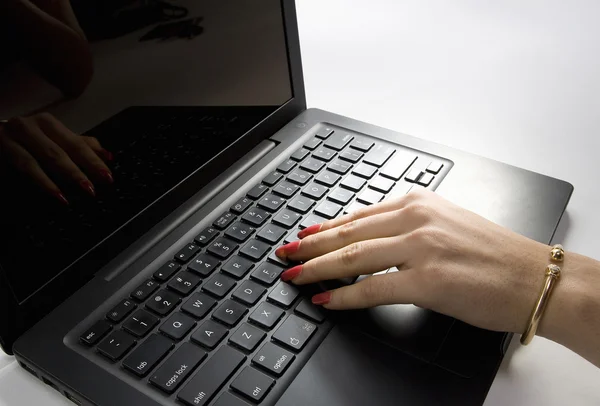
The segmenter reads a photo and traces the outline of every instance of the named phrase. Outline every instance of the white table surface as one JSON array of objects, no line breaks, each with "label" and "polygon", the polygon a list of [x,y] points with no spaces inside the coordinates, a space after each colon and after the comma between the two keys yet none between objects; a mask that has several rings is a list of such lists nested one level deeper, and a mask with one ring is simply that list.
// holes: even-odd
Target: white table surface
[{"label": "white table surface", "polygon": [[[600,38],[600,3],[596,0],[504,0],[500,2],[472,0],[299,0],[297,4],[308,105],[317,107],[563,179],[574,183],[575,191],[555,239],[571,250],[600,259],[600,245],[598,241],[600,194],[596,180],[600,165],[597,154],[600,149]],[[563,347],[538,337],[530,346],[521,349],[514,339],[484,405],[600,405],[600,370]],[[32,378],[8,357],[1,355],[0,360],[0,405],[65,405],[70,404],[52,390]]]}]

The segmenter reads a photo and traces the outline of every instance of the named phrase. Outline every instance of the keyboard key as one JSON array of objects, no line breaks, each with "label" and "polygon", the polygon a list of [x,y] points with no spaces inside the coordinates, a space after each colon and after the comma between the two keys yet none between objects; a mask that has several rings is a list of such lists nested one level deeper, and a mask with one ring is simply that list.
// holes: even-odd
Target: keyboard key
[{"label": "keyboard key", "polygon": [[385,163],[394,153],[396,151],[394,147],[386,146],[382,144],[377,144],[371,151],[366,154],[364,158],[364,162],[368,163],[375,166],[380,167],[384,165]]},{"label": "keyboard key", "polygon": [[235,220],[236,216],[233,213],[227,212],[223,214],[213,223],[214,227],[220,230],[223,230],[228,227],[231,222]]},{"label": "keyboard key", "polygon": [[329,190],[328,188],[322,185],[320,185],[314,182],[311,182],[310,184],[305,187],[302,191],[302,194],[316,200],[320,200]]},{"label": "keyboard key", "polygon": [[300,226],[302,229],[312,226],[312,225],[321,224],[325,221],[326,221],[326,218],[315,214],[311,214],[305,218],[302,222]]},{"label": "keyboard key", "polygon": [[279,308],[267,302],[263,302],[257,307],[249,317],[249,321],[259,326],[269,330],[275,326],[285,312]]},{"label": "keyboard key", "polygon": [[359,162],[364,155],[362,152],[350,149],[347,149],[340,154],[340,158],[344,160],[348,161],[352,163],[356,163]]},{"label": "keyboard key", "polygon": [[339,180],[341,176],[332,172],[328,171],[325,171],[321,173],[315,178],[315,181],[324,185],[330,187],[334,186]]},{"label": "keyboard key", "polygon": [[371,189],[366,189],[358,196],[357,200],[360,202],[368,205],[375,204],[381,201],[384,197],[385,196],[381,193]]},{"label": "keyboard key", "polygon": [[360,137],[356,137],[352,142],[349,147],[365,152],[367,152],[374,146],[374,142],[365,138]]},{"label": "keyboard key", "polygon": [[273,303],[277,304],[277,305],[286,309],[290,307],[299,295],[299,289],[292,285],[282,281],[270,292],[268,296],[268,300]]},{"label": "keyboard key", "polygon": [[405,180],[411,183],[416,183],[419,179],[423,173],[421,169],[419,168],[415,168],[411,170],[410,170],[406,176],[405,175]]},{"label": "keyboard key", "polygon": [[301,169],[295,169],[287,176],[287,180],[291,182],[295,183],[301,186],[305,185],[312,177],[310,173],[305,171]]},{"label": "keyboard key", "polygon": [[308,158],[301,164],[300,168],[309,172],[311,172],[315,173],[320,171],[325,165],[326,164],[322,161],[314,158]]},{"label": "keyboard key", "polygon": [[243,215],[242,219],[255,227],[259,227],[266,222],[270,215],[269,213],[262,209],[256,207],[251,209]]},{"label": "keyboard key", "polygon": [[370,182],[369,187],[370,188],[378,191],[384,193],[389,193],[394,186],[395,185],[394,181],[388,179],[381,176],[377,176]]},{"label": "keyboard key", "polygon": [[275,171],[265,177],[262,181],[262,183],[268,186],[274,186],[283,176],[284,175],[279,172]]},{"label": "keyboard key", "polygon": [[298,305],[294,311],[300,315],[315,321],[321,324],[325,319],[325,314],[321,308],[316,306],[311,303],[311,301],[305,298]]},{"label": "keyboard key", "polygon": [[352,165],[339,159],[335,159],[328,167],[328,169],[339,174],[344,175],[351,169]]},{"label": "keyboard key", "polygon": [[326,139],[331,135],[335,132],[334,131],[333,129],[328,127],[325,127],[318,130],[315,136],[322,139]]},{"label": "keyboard key", "polygon": [[301,161],[309,155],[310,151],[306,150],[308,149],[301,148],[294,152],[290,158],[297,161]]},{"label": "keyboard key", "polygon": [[201,282],[201,278],[195,274],[187,271],[183,271],[171,280],[168,284],[168,288],[173,290],[184,296],[186,296],[194,290],[196,286]]},{"label": "keyboard key", "polygon": [[419,185],[424,186],[426,187],[430,185],[434,178],[434,175],[430,173],[425,173],[419,178],[418,183]]},{"label": "keyboard key", "polygon": [[339,187],[332,191],[332,192],[328,197],[328,199],[338,203],[342,205],[345,205],[349,203],[355,195],[352,191]]},{"label": "keyboard key", "polygon": [[114,361],[118,360],[134,346],[136,342],[136,340],[128,334],[120,330],[116,330],[111,333],[98,345],[97,349],[99,353]]},{"label": "keyboard key", "polygon": [[[299,240],[298,235],[299,230],[295,229],[297,230],[294,230],[290,233],[288,235],[284,240],[285,245],[286,244]],[[303,222],[300,226],[300,228],[306,228],[301,225],[305,223],[303,220]],[[312,214],[308,216],[310,217],[313,216],[318,217],[320,216],[312,215]]]},{"label": "keyboard key", "polygon": [[291,315],[284,322],[275,332],[272,338],[276,341],[295,350],[301,350],[317,329],[316,325],[301,318],[295,315]]},{"label": "keyboard key", "polygon": [[217,273],[211,278],[203,285],[202,290],[215,296],[218,298],[223,298],[236,284],[235,280],[220,273]]},{"label": "keyboard key", "polygon": [[148,280],[139,286],[132,292],[131,291],[130,297],[134,299],[139,301],[143,301],[147,299],[152,293],[158,289],[160,285],[156,282],[152,280]]},{"label": "keyboard key", "polygon": [[331,201],[324,201],[319,204],[315,210],[316,214],[329,219],[333,219],[342,211],[343,207],[340,205]]},{"label": "keyboard key", "polygon": [[219,237],[211,244],[207,250],[210,253],[221,259],[226,259],[237,249],[238,245],[233,241],[223,237]]},{"label": "keyboard key", "polygon": [[287,174],[290,171],[298,164],[292,159],[288,159],[278,166],[277,169],[278,172]]},{"label": "keyboard key", "polygon": [[225,392],[219,396],[213,405],[214,406],[250,406],[250,404],[229,392]]},{"label": "keyboard key", "polygon": [[96,323],[80,336],[80,340],[85,344],[89,346],[93,345],[97,342],[113,328],[107,321],[103,320],[96,321]]},{"label": "keyboard key", "polygon": [[239,279],[246,275],[246,273],[255,265],[250,261],[235,254],[222,268],[222,272],[223,272],[237,279]]},{"label": "keyboard key", "polygon": [[285,199],[279,196],[272,194],[268,194],[258,202],[258,206],[269,211],[273,212],[277,211],[280,207],[286,203]]},{"label": "keyboard key", "polygon": [[273,222],[288,229],[294,226],[302,217],[301,215],[288,209],[283,209],[274,217]]},{"label": "keyboard key", "polygon": [[289,198],[293,196],[300,188],[300,187],[296,185],[286,181],[281,181],[277,186],[273,188],[273,192],[284,197]]},{"label": "keyboard key", "polygon": [[167,280],[176,272],[182,267],[175,262],[170,261],[160,267],[153,275],[154,279],[159,280],[157,281],[163,282]]},{"label": "keyboard key", "polygon": [[261,241],[253,239],[247,243],[240,249],[240,253],[256,261],[261,259],[265,254],[271,250],[271,246]]},{"label": "keyboard key", "polygon": [[244,306],[232,300],[229,299],[224,302],[217,309],[213,314],[213,318],[218,321],[230,327],[235,326],[244,316],[247,313],[248,309]]},{"label": "keyboard key", "polygon": [[261,264],[252,272],[251,277],[252,278],[268,286],[272,286],[274,282],[278,279],[280,275],[284,270],[284,268],[269,262],[265,262]]},{"label": "keyboard key", "polygon": [[313,150],[317,148],[321,143],[322,142],[320,139],[316,138],[313,138],[304,144],[304,148],[311,150]]},{"label": "keyboard key", "polygon": [[344,179],[340,185],[344,187],[355,192],[359,191],[366,184],[366,180],[362,178],[360,178],[354,175],[350,175]]},{"label": "keyboard key", "polygon": [[260,330],[252,326],[247,323],[243,323],[231,336],[229,339],[229,343],[247,351],[253,351],[262,341],[265,338],[266,334]]},{"label": "keyboard key", "polygon": [[120,322],[136,308],[136,305],[130,300],[125,299],[115,306],[112,310],[107,313],[106,317],[110,320],[116,323]]},{"label": "keyboard key", "polygon": [[255,229],[249,225],[241,222],[237,222],[231,225],[224,235],[238,242],[244,242],[254,233]]},{"label": "keyboard key", "polygon": [[216,228],[212,227],[207,227],[194,238],[194,239],[199,245],[203,247],[207,245],[215,238],[216,238],[219,232]]},{"label": "keyboard key", "polygon": [[364,207],[366,207],[367,206],[357,201],[353,201],[349,206],[345,208],[344,213],[345,214],[352,213]]},{"label": "keyboard key", "polygon": [[260,198],[263,194],[267,192],[268,188],[267,186],[262,184],[257,184],[259,185],[254,186],[247,194],[248,197],[254,200]]},{"label": "keyboard key", "polygon": [[411,153],[405,152],[400,152],[393,157],[383,168],[381,171],[381,175],[397,181],[401,179],[403,175],[413,163],[417,158],[417,156]]},{"label": "keyboard key", "polygon": [[290,262],[284,259],[282,259],[275,255],[275,251],[273,251],[268,257],[267,259],[272,262],[279,264],[286,267],[289,267]]},{"label": "keyboard key", "polygon": [[386,198],[389,199],[394,198],[399,196],[403,196],[407,194],[413,186],[413,185],[414,184],[403,181],[401,181],[396,184],[392,190],[388,195]]},{"label": "keyboard key", "polygon": [[295,355],[288,351],[268,341],[257,353],[252,360],[252,363],[277,376],[281,376],[293,361],[295,359]]},{"label": "keyboard key", "polygon": [[196,273],[203,277],[209,276],[220,264],[220,261],[216,258],[204,253],[199,255],[188,265],[187,269]]},{"label": "keyboard key", "polygon": [[211,309],[215,306],[217,302],[216,300],[201,292],[196,292],[187,300],[181,308],[183,311],[189,314],[197,319],[201,319],[205,317]]},{"label": "keyboard key", "polygon": [[162,316],[163,316],[171,312],[173,308],[177,306],[181,300],[179,296],[172,292],[165,290],[160,290],[148,301],[146,303],[146,307],[152,311]]},{"label": "keyboard key", "polygon": [[155,327],[158,323],[159,319],[148,312],[144,310],[139,309],[127,320],[123,324],[123,329],[135,336],[139,337],[143,337]]},{"label": "keyboard key", "polygon": [[150,382],[157,387],[168,394],[172,394],[193,371],[204,359],[207,355],[206,351],[190,343],[186,342],[181,345],[162,365],[150,378]]},{"label": "keyboard key", "polygon": [[257,238],[265,241],[272,245],[273,245],[280,241],[287,232],[287,230],[273,223],[269,223],[257,234]]},{"label": "keyboard key", "polygon": [[191,336],[191,340],[209,349],[214,349],[223,339],[228,333],[228,329],[225,327],[211,320],[205,320],[199,327]]},{"label": "keyboard key", "polygon": [[315,201],[307,197],[303,196],[297,196],[292,199],[288,205],[288,207],[300,213],[305,214],[309,211],[315,203]]},{"label": "keyboard key", "polygon": [[177,396],[178,399],[189,406],[202,406],[208,404],[245,360],[246,358],[242,353],[228,346],[223,346],[205,363],[188,383],[183,388]]},{"label": "keyboard key", "polygon": [[237,201],[230,209],[233,212],[237,214],[241,214],[247,210],[252,204],[252,200],[250,198],[244,197]]},{"label": "keyboard key", "polygon": [[334,132],[334,134],[329,137],[326,141],[324,145],[335,150],[341,150],[353,140],[353,136],[350,134],[342,132]]},{"label": "keyboard key", "polygon": [[151,336],[130,354],[123,362],[123,365],[126,369],[140,377],[146,376],[167,354],[173,347],[173,343],[165,337],[157,334]]},{"label": "keyboard key", "polygon": [[438,174],[442,169],[444,165],[442,162],[436,161],[434,161],[430,163],[427,168],[426,171],[431,173],[434,174]]},{"label": "keyboard key", "polygon": [[314,150],[313,157],[314,157],[323,161],[328,162],[332,160],[335,156],[336,155],[336,151],[322,146],[315,151]]},{"label": "keyboard key", "polygon": [[176,312],[171,315],[161,326],[159,329],[162,333],[175,340],[179,340],[186,336],[190,330],[194,327],[196,323],[194,319],[180,312]]},{"label": "keyboard key", "polygon": [[372,178],[375,173],[377,172],[377,168],[371,165],[364,163],[362,163],[358,165],[353,169],[352,173],[361,177],[368,179]]},{"label": "keyboard key", "polygon": [[199,245],[191,243],[189,244],[188,244],[183,248],[175,255],[175,259],[179,261],[184,263],[188,261],[201,249]]},{"label": "keyboard key", "polygon": [[233,294],[232,297],[237,300],[248,306],[252,306],[256,304],[260,298],[264,295],[267,289],[253,281],[245,280],[236,290]]},{"label": "keyboard key", "polygon": [[232,383],[231,387],[236,391],[256,402],[260,402],[275,384],[275,380],[249,366],[240,373]]}]

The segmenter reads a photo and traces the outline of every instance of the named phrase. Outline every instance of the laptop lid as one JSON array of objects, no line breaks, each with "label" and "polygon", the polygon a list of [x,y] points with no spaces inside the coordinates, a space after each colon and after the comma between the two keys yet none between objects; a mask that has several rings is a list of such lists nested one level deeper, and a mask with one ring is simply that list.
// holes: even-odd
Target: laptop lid
[{"label": "laptop lid", "polygon": [[[94,184],[96,197],[88,196],[82,188],[59,175],[40,155],[39,163],[69,201],[68,207],[44,192],[14,166],[7,152],[1,158],[0,186],[4,192],[0,204],[0,345],[7,353],[20,335],[89,280],[113,258],[251,149],[306,108],[294,0],[233,1],[203,0],[132,1],[128,0],[72,0],[72,14],[27,5],[24,9],[0,7],[0,42],[7,51],[0,54],[0,118],[30,117],[40,112],[49,112],[72,132],[94,136],[115,158],[107,163],[114,177],[114,184],[103,183],[95,174],[85,173]],[[22,142],[18,124],[2,124],[1,135]],[[68,37],[76,34],[86,47],[69,46]],[[48,31],[29,29],[32,23],[49,24]],[[63,33],[54,38],[55,28]]]}]

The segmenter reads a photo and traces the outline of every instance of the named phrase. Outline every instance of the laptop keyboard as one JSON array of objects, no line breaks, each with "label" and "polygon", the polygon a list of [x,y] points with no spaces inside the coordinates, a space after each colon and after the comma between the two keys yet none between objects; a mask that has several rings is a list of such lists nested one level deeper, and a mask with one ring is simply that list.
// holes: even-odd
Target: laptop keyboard
[{"label": "laptop keyboard", "polygon": [[207,405],[225,388],[215,404],[243,404],[237,396],[260,404],[273,388],[287,386],[292,379],[284,379],[290,365],[305,363],[313,351],[304,351],[311,340],[321,340],[331,327],[325,312],[312,304],[306,291],[280,280],[279,276],[291,264],[275,256],[274,251],[280,245],[297,240],[299,230],[394,196],[404,195],[414,187],[429,187],[445,166],[445,161],[359,135],[324,127],[258,184],[249,186],[247,191],[227,212],[218,214],[212,224],[180,248],[173,258],[155,270],[151,277],[133,290],[79,337],[81,342],[155,390],[174,397],[184,405]]}]

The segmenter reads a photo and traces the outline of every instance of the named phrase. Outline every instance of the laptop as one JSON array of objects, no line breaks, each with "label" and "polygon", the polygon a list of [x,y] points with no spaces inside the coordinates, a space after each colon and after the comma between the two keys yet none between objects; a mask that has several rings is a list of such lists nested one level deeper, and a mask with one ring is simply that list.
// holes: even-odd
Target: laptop
[{"label": "laptop", "polygon": [[[233,1],[179,1],[131,3],[125,7],[116,2],[73,1],[74,9],[90,41],[95,67],[91,83],[78,98],[49,105],[47,109],[73,131],[95,136],[115,157],[109,164],[115,180],[113,185],[96,184],[96,199],[61,183],[70,205],[61,205],[16,176],[4,179],[16,192],[2,202],[0,249],[0,339],[4,352],[15,355],[21,367],[78,405],[310,405],[321,406],[382,405],[483,404],[512,335],[479,329],[454,319],[410,305],[391,305],[357,311],[329,312],[310,303],[311,294],[354,281],[338,280],[299,288],[281,281],[278,275],[291,265],[273,255],[276,247],[296,239],[299,229],[417,189],[428,189],[495,222],[544,243],[550,242],[574,188],[569,183],[306,106],[295,6],[293,0]],[[2,113],[18,111],[17,101],[46,100],[54,93],[40,81],[7,105]]]}]

